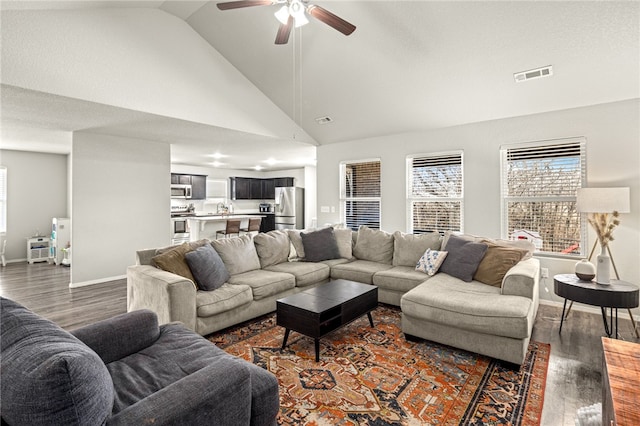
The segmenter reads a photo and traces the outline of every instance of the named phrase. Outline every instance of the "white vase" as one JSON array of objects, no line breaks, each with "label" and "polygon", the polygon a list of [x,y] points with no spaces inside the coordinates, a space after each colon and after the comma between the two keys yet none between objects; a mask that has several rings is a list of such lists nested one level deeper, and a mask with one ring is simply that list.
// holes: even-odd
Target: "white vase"
[{"label": "white vase", "polygon": [[610,258],[607,254],[606,246],[601,246],[601,253],[597,256],[596,271],[596,283],[604,285],[610,285],[610,267],[611,263]]}]

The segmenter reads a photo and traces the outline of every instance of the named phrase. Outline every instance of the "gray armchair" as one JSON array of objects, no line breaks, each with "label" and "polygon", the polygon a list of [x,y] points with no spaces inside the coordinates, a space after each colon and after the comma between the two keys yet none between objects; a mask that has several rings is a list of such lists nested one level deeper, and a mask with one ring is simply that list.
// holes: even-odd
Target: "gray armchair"
[{"label": "gray armchair", "polygon": [[1,414],[3,424],[38,424],[93,425],[107,424],[200,425],[274,425],[279,405],[277,380],[272,374],[250,363],[226,353],[197,334],[176,323],[159,326],[156,315],[150,311],[135,311],[87,326],[70,333],[13,301],[0,297],[1,335]]}]

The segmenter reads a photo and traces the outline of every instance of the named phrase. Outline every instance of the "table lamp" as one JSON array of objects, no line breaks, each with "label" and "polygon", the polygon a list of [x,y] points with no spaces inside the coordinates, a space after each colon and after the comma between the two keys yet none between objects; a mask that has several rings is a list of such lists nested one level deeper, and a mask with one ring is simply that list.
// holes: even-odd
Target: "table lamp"
[{"label": "table lamp", "polygon": [[609,242],[613,240],[612,234],[615,227],[620,223],[618,217],[619,213],[630,213],[630,192],[628,187],[616,187],[614,188],[578,188],[576,206],[577,212],[587,213],[589,222],[596,231],[597,238],[589,256],[589,261],[592,257],[597,243],[601,244],[601,253],[597,256],[596,275],[596,282],[600,284],[610,284],[610,264],[614,269],[616,278],[620,279],[618,272],[612,257]]}]

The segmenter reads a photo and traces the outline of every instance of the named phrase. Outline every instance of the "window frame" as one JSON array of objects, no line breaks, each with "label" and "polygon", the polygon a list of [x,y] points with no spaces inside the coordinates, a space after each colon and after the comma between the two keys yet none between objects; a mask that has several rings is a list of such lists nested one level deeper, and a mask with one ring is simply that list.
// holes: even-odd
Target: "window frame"
[{"label": "window frame", "polygon": [[[406,200],[407,226],[407,232],[414,233],[414,225],[413,208],[415,203],[420,202],[459,202],[460,206],[459,229],[454,231],[464,233],[464,210],[465,206],[464,177],[464,150],[453,150],[451,151],[445,151],[411,154],[406,156]],[[452,157],[459,156],[461,169],[460,176],[460,192],[459,196],[453,197],[434,197],[414,196],[413,191],[414,182],[413,177],[413,163],[416,158],[428,158],[435,159],[441,157]],[[437,230],[441,235],[448,230]]]},{"label": "window frame", "polygon": [[[352,230],[352,228],[348,226],[346,209],[348,201],[372,201],[378,203],[378,228],[371,228],[374,229],[380,229],[382,221],[382,208],[381,185],[381,180],[382,166],[380,158],[369,158],[367,159],[341,161],[339,169],[340,177],[340,219],[344,226]],[[375,163],[375,162],[379,163],[379,168],[380,170],[378,178],[380,182],[379,195],[378,197],[347,197],[346,183],[346,168],[350,165],[368,163]]]},{"label": "window frame", "polygon": [[[560,202],[576,202],[577,197],[576,193],[572,196],[567,195],[555,196],[551,195],[528,197],[509,197],[506,192],[508,186],[507,177],[508,154],[510,150],[523,149],[545,149],[553,146],[572,145],[576,145],[579,150],[580,178],[580,187],[586,187],[587,183],[587,168],[586,137],[571,137],[569,138],[564,138],[518,143],[507,144],[500,146],[500,167],[501,235],[503,239],[510,239],[509,230],[509,219],[508,205],[509,201],[551,202],[555,201]],[[547,257],[556,257],[565,259],[570,258],[580,258],[585,256],[587,251],[587,228],[584,214],[578,212],[577,215],[580,221],[579,228],[580,237],[579,248],[579,253],[566,253],[540,250],[536,249],[534,253],[536,256]]]}]

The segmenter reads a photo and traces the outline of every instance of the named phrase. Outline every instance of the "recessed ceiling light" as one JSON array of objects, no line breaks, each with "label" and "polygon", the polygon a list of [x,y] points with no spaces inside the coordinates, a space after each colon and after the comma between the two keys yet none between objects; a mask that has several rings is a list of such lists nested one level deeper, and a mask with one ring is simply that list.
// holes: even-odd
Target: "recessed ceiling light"
[{"label": "recessed ceiling light", "polygon": [[263,169],[263,167],[259,165],[257,165],[253,168],[257,171],[259,171]]},{"label": "recessed ceiling light", "polygon": [[548,77],[553,75],[553,70],[551,65],[542,67],[535,69],[514,73],[514,79],[517,83],[539,78]]},{"label": "recessed ceiling light", "polygon": [[214,161],[212,164],[211,162],[212,166],[217,167],[219,167],[225,164],[217,161]]},{"label": "recessed ceiling light", "polygon": [[218,152],[211,154],[211,157],[215,159],[219,159],[227,157],[227,156],[222,154]]},{"label": "recessed ceiling light", "polygon": [[333,122],[333,120],[331,117],[327,116],[322,116],[324,117],[319,117],[315,119],[316,122],[321,125],[326,124]]},{"label": "recessed ceiling light", "polygon": [[278,163],[278,160],[277,160],[273,158],[269,158],[269,159],[263,161],[267,164],[270,165],[274,165]]}]

